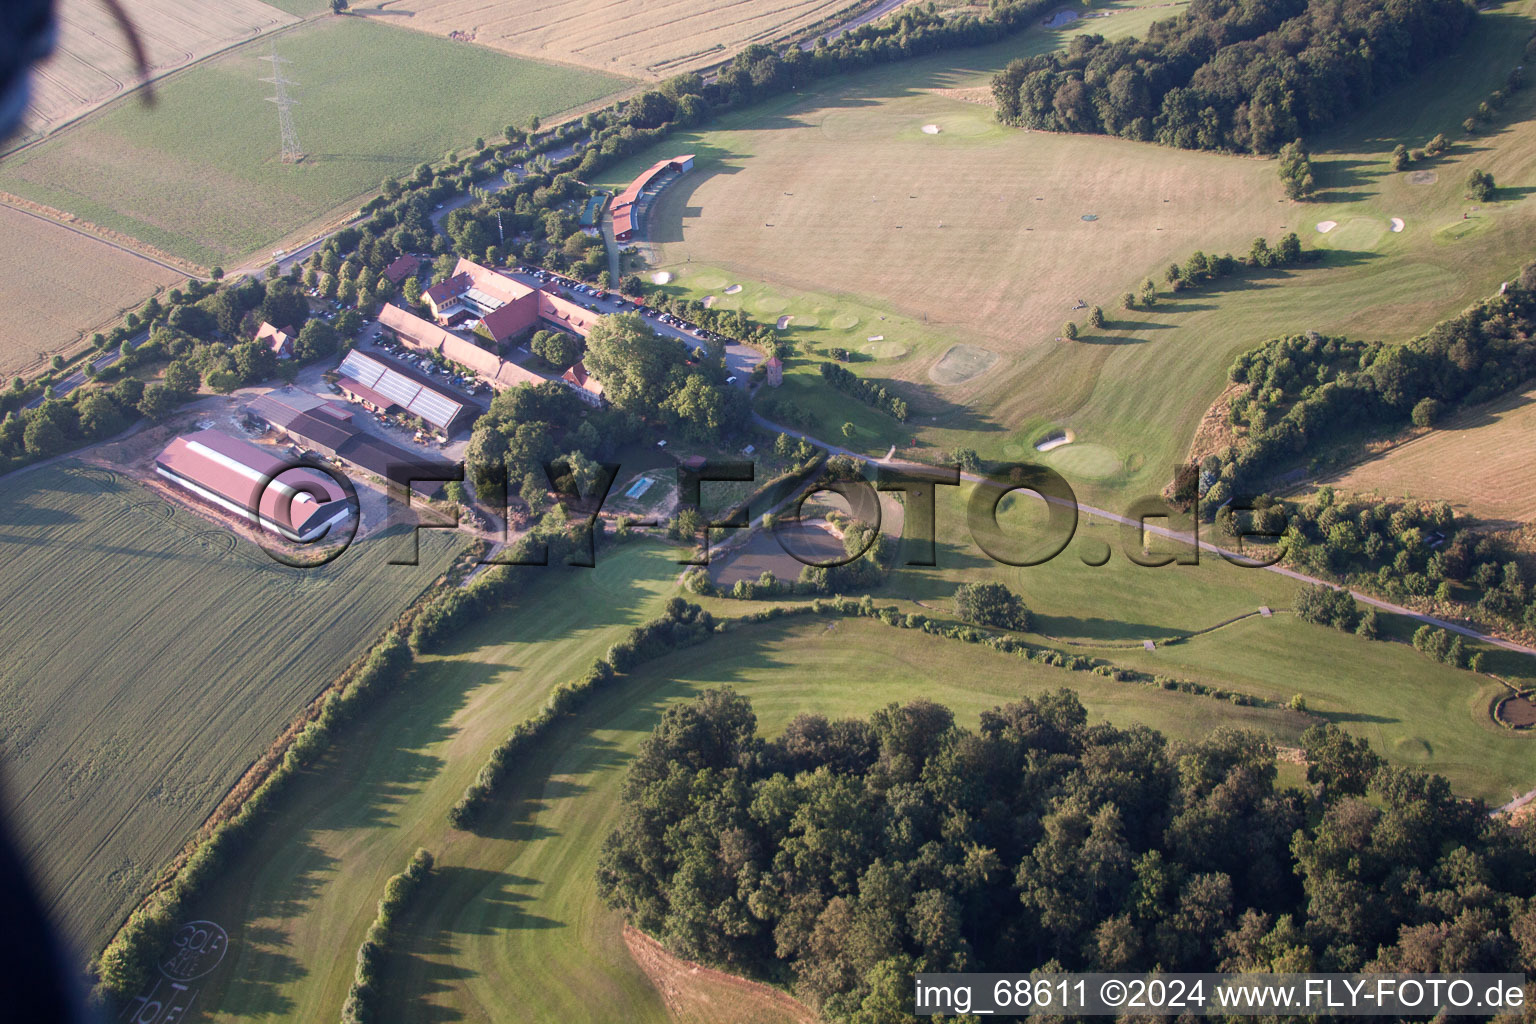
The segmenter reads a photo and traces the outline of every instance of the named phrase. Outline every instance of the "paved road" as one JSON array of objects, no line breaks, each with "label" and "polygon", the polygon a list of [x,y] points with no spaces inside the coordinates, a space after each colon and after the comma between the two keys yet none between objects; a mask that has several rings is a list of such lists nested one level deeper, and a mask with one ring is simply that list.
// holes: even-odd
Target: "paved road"
[{"label": "paved road", "polygon": [[[77,370],[66,377],[54,383],[54,397],[61,398],[85,383],[85,376],[83,370]],[[94,358],[92,363],[98,371],[116,362],[121,356],[120,347],[112,349]],[[44,396],[40,394],[25,405],[26,409],[37,408],[44,400]],[[141,332],[129,339],[135,346],[147,339],[147,332]]]},{"label": "paved road", "polygon": [[827,32],[802,42],[801,49],[807,51],[813,49],[820,38],[826,38],[829,43],[842,35],[875,21],[887,14],[913,1],[911,0],[885,0],[872,9]]},{"label": "paved road", "polygon": [[[1410,609],[1355,590],[1349,592],[1361,603],[1484,642],[1492,646],[1518,653],[1536,656],[1535,648],[1477,631],[1469,627]],[[1244,556],[1188,533],[1137,521],[1122,515],[1078,502],[1079,511],[1123,525],[1144,528],[1146,532],[1186,544],[1197,544],[1200,551],[1240,561]],[[879,459],[832,444],[805,433],[782,426],[754,413],[754,420],[764,428],[807,440],[836,454],[842,454],[872,465],[896,465],[889,452],[886,457]],[[1330,582],[1277,565],[1264,567],[1269,571],[1303,583],[1324,585],[1337,589],[1346,589]],[[961,473],[962,478],[971,482],[981,482],[984,478],[977,474]]]}]

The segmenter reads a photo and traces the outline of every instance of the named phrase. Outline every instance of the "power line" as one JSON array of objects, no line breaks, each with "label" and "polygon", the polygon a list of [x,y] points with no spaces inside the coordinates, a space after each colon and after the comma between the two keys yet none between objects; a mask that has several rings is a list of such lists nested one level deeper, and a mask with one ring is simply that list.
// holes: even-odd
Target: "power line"
[{"label": "power line", "polygon": [[295,102],[288,93],[287,86],[299,84],[284,76],[281,65],[292,63],[288,59],[279,57],[276,52],[274,41],[270,55],[258,59],[271,62],[273,69],[273,77],[260,79],[275,85],[276,96],[266,98],[277,105],[281,142],[281,162],[286,163],[298,163],[304,155],[299,146],[291,115],[291,107]]}]

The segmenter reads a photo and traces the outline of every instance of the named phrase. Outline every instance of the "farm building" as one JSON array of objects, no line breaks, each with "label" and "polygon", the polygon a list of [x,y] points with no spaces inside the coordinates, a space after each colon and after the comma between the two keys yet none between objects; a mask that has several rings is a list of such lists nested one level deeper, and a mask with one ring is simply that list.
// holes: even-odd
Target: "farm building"
[{"label": "farm building", "polygon": [[387,266],[383,271],[384,276],[393,284],[399,286],[406,278],[416,275],[422,262],[415,256],[407,254],[399,257]]},{"label": "farm building", "polygon": [[325,473],[284,458],[272,451],[212,429],[174,438],[155,459],[155,472],[178,486],[248,520],[254,518],[264,528],[293,541],[307,542],[323,536],[330,528],[347,520],[354,512],[339,484]]},{"label": "farm building", "polygon": [[395,409],[419,418],[450,437],[468,418],[465,404],[456,398],[437,390],[430,382],[406,368],[390,364],[357,351],[347,353],[339,368],[338,387],[351,398],[378,413],[387,413]]},{"label": "farm building", "polygon": [[278,328],[264,321],[260,325],[254,340],[271,348],[278,359],[282,360],[292,358],[294,351],[294,342],[297,334],[292,327]]},{"label": "farm building", "polygon": [[378,319],[380,326],[388,330],[396,341],[411,351],[423,354],[439,353],[448,360],[469,368],[478,376],[499,390],[518,385],[543,383],[544,378],[440,327],[391,304],[386,304],[380,312]]},{"label": "farm building", "polygon": [[538,325],[540,321],[585,337],[596,323],[599,315],[548,291],[529,287],[492,269],[461,257],[452,276],[427,290],[423,296],[439,326],[448,326],[478,320],[498,344]]},{"label": "farm building", "polygon": [[651,198],[682,174],[692,169],[695,155],[687,154],[659,161],[643,172],[622,192],[612,202],[614,235],[617,241],[626,241],[632,239],[640,228],[640,219]]},{"label": "farm building", "polygon": [[419,464],[429,457],[399,447],[365,432],[354,423],[351,410],[336,403],[287,388],[254,399],[246,409],[275,430],[308,447],[385,479],[399,466]]},{"label": "farm building", "polygon": [[561,379],[576,391],[577,395],[590,404],[600,406],[603,401],[603,385],[589,374],[582,361],[578,360],[575,364],[566,370]]}]

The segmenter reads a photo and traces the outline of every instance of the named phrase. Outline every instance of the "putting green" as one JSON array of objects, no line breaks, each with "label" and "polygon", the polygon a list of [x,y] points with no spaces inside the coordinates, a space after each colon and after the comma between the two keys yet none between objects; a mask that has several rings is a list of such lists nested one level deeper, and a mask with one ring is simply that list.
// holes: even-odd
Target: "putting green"
[{"label": "putting green", "polygon": [[1365,251],[1374,250],[1389,232],[1389,225],[1385,220],[1378,218],[1356,217],[1340,223],[1338,227],[1319,238],[1317,245],[1331,249]]},{"label": "putting green", "polygon": [[1428,742],[1416,736],[1405,736],[1392,741],[1392,751],[1394,755],[1406,761],[1415,762],[1425,762],[1430,759],[1432,752]]},{"label": "putting green", "polygon": [[1043,454],[1049,463],[1071,482],[1075,479],[1102,480],[1113,478],[1123,471],[1124,463],[1118,454],[1106,446],[1093,443],[1073,443]]},{"label": "putting green", "polygon": [[906,355],[909,351],[909,347],[897,342],[885,341],[881,342],[872,342],[862,346],[861,350],[876,359],[897,359]]},{"label": "putting green", "polygon": [[983,374],[998,361],[998,354],[987,349],[965,344],[951,346],[929,371],[929,378],[940,385],[951,386],[965,383]]},{"label": "putting green", "polygon": [[835,329],[844,330],[850,330],[856,327],[860,321],[856,315],[849,313],[835,315],[830,322],[830,326]]},{"label": "putting green", "polygon": [[816,316],[804,316],[796,314],[794,318],[792,326],[804,328],[819,326],[821,320]]},{"label": "putting green", "polygon": [[777,314],[789,307],[789,300],[771,296],[764,296],[753,301],[750,306],[758,312]]},{"label": "putting green", "polygon": [[723,289],[728,283],[725,278],[715,275],[703,275],[692,279],[692,283],[695,287],[705,289]]}]

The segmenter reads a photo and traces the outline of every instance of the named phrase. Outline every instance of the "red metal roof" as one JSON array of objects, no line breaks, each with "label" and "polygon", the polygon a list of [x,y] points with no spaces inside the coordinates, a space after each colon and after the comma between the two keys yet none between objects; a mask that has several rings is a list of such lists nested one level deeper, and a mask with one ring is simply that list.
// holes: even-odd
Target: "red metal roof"
[{"label": "red metal roof", "polygon": [[347,496],[336,481],[323,472],[302,465],[275,452],[211,429],[175,438],[155,459],[158,473],[226,507],[232,506],[248,514],[258,508],[264,526],[300,538],[342,513]]},{"label": "red metal roof", "polygon": [[417,257],[407,254],[399,257],[384,269],[384,276],[394,284],[399,285],[405,278],[413,275],[418,271],[421,262]]}]

